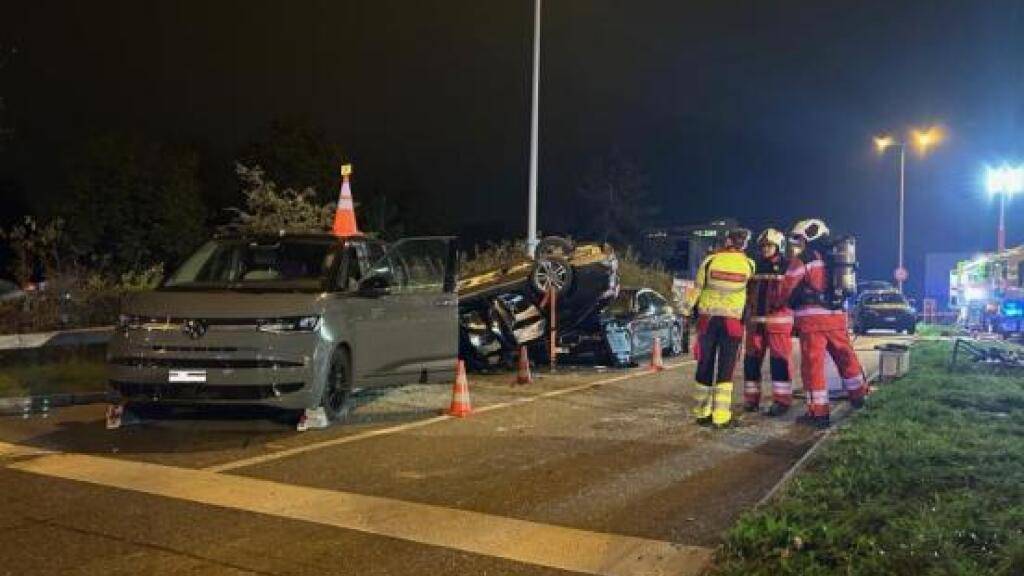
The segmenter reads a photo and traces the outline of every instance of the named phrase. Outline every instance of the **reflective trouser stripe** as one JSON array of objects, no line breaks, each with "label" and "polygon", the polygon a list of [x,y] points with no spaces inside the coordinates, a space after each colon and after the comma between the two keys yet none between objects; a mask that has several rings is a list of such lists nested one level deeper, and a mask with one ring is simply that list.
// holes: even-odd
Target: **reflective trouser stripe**
[{"label": "reflective trouser stripe", "polygon": [[772,383],[773,397],[773,401],[780,404],[790,405],[792,401],[792,383],[787,381],[775,381]]},{"label": "reflective trouser stripe", "polygon": [[721,425],[729,422],[731,418],[731,406],[733,390],[733,386],[732,382],[722,382],[715,385],[714,390],[714,394],[712,416],[713,423]]},{"label": "reflective trouser stripe", "polygon": [[711,399],[712,395],[712,386],[695,383],[694,398],[696,402],[692,410],[694,417],[699,418],[706,418],[711,417],[712,413]]},{"label": "reflective trouser stripe", "polygon": [[811,415],[816,416],[828,416],[830,411],[828,392],[827,390],[809,390],[809,403],[808,408]]},{"label": "reflective trouser stripe", "polygon": [[848,394],[851,399],[857,399],[862,397],[865,395],[866,389],[862,376],[855,376],[857,377],[843,379],[843,385]]},{"label": "reflective trouser stripe", "polygon": [[748,380],[745,381],[743,390],[744,402],[752,404],[758,403],[760,399],[761,389],[760,381],[754,381]]}]

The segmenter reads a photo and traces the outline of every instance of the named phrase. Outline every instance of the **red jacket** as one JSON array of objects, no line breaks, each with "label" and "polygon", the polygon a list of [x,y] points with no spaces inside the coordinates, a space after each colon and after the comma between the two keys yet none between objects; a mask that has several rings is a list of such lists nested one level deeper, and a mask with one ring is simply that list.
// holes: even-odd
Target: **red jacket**
[{"label": "red jacket", "polygon": [[756,260],[755,274],[748,286],[747,307],[747,317],[749,325],[754,326],[764,325],[767,332],[774,333],[791,333],[793,322],[793,312],[790,308],[787,299],[781,298],[787,264],[780,254],[768,259],[761,257]]},{"label": "red jacket", "polygon": [[802,332],[841,330],[845,331],[847,327],[847,316],[844,310],[832,310],[819,303],[828,288],[828,274],[823,256],[816,250],[808,249],[799,257],[790,259],[783,283],[776,304],[789,303],[796,293],[797,301],[793,304],[796,326]]}]

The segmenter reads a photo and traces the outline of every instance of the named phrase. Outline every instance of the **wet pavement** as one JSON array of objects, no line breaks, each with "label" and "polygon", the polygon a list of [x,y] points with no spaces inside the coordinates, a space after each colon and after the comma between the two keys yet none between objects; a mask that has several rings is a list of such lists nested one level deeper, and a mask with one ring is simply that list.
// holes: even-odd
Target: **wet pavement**
[{"label": "wet pavement", "polygon": [[[462,420],[438,416],[451,399],[449,385],[417,385],[361,392],[350,424],[315,432],[295,433],[290,423],[271,413],[179,412],[113,431],[104,430],[102,405],[60,409],[46,417],[0,418],[0,573],[23,574],[195,573],[200,574],[546,574],[569,573],[616,574],[696,573],[736,517],[762,498],[819,435],[792,422],[801,405],[783,420],[743,414],[738,427],[719,432],[696,426],[689,418],[693,362],[685,356],[669,360],[666,372],[563,368],[556,374],[540,374],[531,386],[511,386],[514,374],[470,375],[475,414]],[[878,362],[872,346],[897,337],[861,337],[856,344],[869,375]]]}]

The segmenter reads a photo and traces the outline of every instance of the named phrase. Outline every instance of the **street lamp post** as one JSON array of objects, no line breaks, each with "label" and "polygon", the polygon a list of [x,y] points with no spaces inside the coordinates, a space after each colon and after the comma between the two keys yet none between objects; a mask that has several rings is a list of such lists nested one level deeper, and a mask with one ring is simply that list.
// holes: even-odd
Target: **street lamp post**
[{"label": "street lamp post", "polygon": [[538,242],[537,233],[537,188],[538,154],[539,95],[541,12],[541,0],[535,0],[534,24],[533,62],[530,147],[529,175],[528,224],[527,251],[529,255],[533,255]]},{"label": "street lamp post", "polygon": [[990,195],[999,195],[999,215],[997,235],[997,252],[1003,252],[1006,248],[1005,217],[1005,206],[1007,197],[1024,191],[1024,166],[1012,167],[1004,166],[999,168],[988,168],[986,172],[986,188]]},{"label": "street lamp post", "polygon": [[[875,137],[875,143],[879,153],[884,153],[887,148],[897,148],[899,152],[899,194],[898,211],[899,215],[898,224],[898,264],[895,274],[899,292],[903,293],[903,284],[907,277],[907,273],[904,263],[905,181],[905,162],[907,141],[902,140],[898,141],[889,136]],[[915,143],[923,154],[940,139],[940,134],[937,128],[932,128],[925,130],[913,130],[912,135]]]}]

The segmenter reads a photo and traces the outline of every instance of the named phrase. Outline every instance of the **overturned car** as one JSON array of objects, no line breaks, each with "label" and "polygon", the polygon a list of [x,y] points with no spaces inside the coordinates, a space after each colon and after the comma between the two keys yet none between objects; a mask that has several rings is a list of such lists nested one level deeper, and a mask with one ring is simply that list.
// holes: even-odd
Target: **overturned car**
[{"label": "overturned car", "polygon": [[558,353],[575,357],[590,356],[600,362],[615,365],[630,365],[636,357],[652,352],[654,338],[659,336],[667,354],[684,352],[687,345],[685,322],[673,311],[664,298],[651,290],[621,290],[618,270],[618,259],[610,246],[590,243],[576,245],[564,238],[550,237],[540,241],[532,260],[525,257],[505,268],[463,278],[459,284],[460,353],[471,369],[483,369],[510,365],[521,347],[526,346],[533,360],[545,360],[550,352],[551,304],[554,299]]}]

